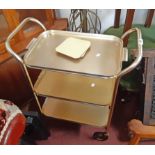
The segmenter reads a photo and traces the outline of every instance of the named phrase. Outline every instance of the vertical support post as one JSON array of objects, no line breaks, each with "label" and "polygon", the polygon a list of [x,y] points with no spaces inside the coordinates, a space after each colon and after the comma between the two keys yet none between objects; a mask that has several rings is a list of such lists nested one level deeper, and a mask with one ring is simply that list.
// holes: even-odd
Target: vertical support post
[{"label": "vertical support post", "polygon": [[121,9],[116,9],[115,12],[114,26],[114,28],[118,28],[120,23],[120,21]]},{"label": "vertical support post", "polygon": [[144,26],[149,28],[151,25],[154,13],[154,9],[149,9],[145,23],[145,25]]},{"label": "vertical support post", "polygon": [[[123,33],[124,33],[132,27],[132,24],[134,16],[135,9],[128,9],[127,12],[125,22]],[[126,47],[128,43],[129,36],[126,36],[124,39],[124,47]]]}]

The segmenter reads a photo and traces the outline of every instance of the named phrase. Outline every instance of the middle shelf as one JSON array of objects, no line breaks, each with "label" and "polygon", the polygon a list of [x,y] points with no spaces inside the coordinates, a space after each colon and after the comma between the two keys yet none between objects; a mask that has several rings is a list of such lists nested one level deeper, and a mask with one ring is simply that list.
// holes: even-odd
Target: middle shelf
[{"label": "middle shelf", "polygon": [[61,72],[43,70],[40,74],[34,86],[34,91],[39,95],[59,98],[73,100],[83,102],[92,103],[102,105],[111,105],[113,98],[115,83],[116,78],[107,78],[95,77],[85,76],[80,74],[76,74]]}]

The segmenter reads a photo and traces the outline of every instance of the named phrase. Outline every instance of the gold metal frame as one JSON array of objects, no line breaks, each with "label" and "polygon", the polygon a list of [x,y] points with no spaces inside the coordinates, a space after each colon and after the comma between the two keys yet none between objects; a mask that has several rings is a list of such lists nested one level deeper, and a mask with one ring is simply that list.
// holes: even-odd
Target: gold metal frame
[{"label": "gold metal frame", "polygon": [[[132,64],[125,69],[120,72],[117,74],[112,76],[106,77],[101,77],[106,79],[111,78],[116,78],[115,84],[114,87],[114,91],[112,99],[112,103],[109,105],[110,111],[109,117],[108,118],[108,122],[106,126],[105,124],[105,128],[107,129],[109,128],[112,116],[115,102],[117,92],[119,83],[121,77],[133,70],[140,62],[142,58],[142,48],[143,42],[141,34],[141,31],[137,28],[133,28],[129,30],[122,35],[121,40],[122,40],[128,35],[133,32],[137,32],[137,36],[138,54],[136,58]],[[27,69],[27,66],[21,57],[15,53],[12,49],[10,45],[10,41],[13,37],[26,23],[31,21],[32,22],[39,24],[43,29],[45,32],[46,30],[46,29],[42,23],[36,19],[30,17],[25,19],[24,19],[8,37],[5,43],[6,47],[6,48],[11,55],[15,58],[22,64],[27,77],[29,81],[31,87],[33,91],[33,93],[39,108],[42,113],[43,113],[43,111],[40,104],[37,94],[35,91],[34,87],[31,80],[29,73]],[[91,76],[86,74],[85,74],[82,76]],[[79,73],[75,73],[73,74],[77,74]]]}]

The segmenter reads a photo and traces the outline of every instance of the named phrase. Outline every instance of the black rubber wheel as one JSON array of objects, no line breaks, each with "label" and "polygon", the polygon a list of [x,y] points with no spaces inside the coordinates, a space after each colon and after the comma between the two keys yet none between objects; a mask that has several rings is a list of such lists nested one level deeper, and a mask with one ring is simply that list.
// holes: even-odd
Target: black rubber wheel
[{"label": "black rubber wheel", "polygon": [[95,132],[93,135],[93,139],[101,141],[107,140],[109,138],[109,134],[106,132]]}]

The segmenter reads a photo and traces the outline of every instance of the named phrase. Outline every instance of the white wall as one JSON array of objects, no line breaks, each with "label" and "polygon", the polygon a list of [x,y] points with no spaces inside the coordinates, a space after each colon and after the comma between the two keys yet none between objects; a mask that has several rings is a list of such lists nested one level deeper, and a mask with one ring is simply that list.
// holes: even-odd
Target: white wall
[{"label": "white wall", "polygon": [[[114,17],[115,11],[114,9],[98,9],[98,14],[102,24],[102,29],[101,31],[103,32],[108,28],[111,26],[113,26],[114,21]],[[133,23],[138,24],[143,24],[145,21],[147,14],[147,10],[143,9],[136,9],[134,17]],[[63,17],[68,18],[70,14],[70,9],[59,9],[61,10],[56,10],[56,13],[57,17]],[[120,20],[120,24],[123,24],[125,20],[126,13],[126,9],[122,9]],[[155,17],[154,15],[152,23],[155,24]]]}]

